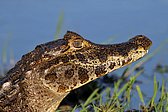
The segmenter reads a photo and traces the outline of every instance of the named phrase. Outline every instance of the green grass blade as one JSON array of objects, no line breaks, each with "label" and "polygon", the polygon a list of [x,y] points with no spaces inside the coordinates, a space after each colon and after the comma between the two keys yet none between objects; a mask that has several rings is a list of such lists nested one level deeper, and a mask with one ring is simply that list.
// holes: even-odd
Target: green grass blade
[{"label": "green grass blade", "polygon": [[97,99],[97,97],[94,98],[95,95],[98,94],[98,90],[100,89],[96,89],[88,98],[83,105],[85,107],[86,106]]},{"label": "green grass blade", "polygon": [[58,22],[56,28],[55,40],[56,39],[58,39],[61,32],[62,26],[63,26],[64,14],[62,11],[58,19]]},{"label": "green grass blade", "polygon": [[5,65],[7,62],[7,42],[5,42],[2,49],[2,65]]},{"label": "green grass blade", "polygon": [[75,112],[75,110],[76,110],[78,106],[76,105],[72,110],[71,112]]},{"label": "green grass blade", "polygon": [[137,84],[136,87],[136,88],[141,101],[143,104],[144,105],[145,104],[144,99],[140,88]]},{"label": "green grass blade", "polygon": [[158,89],[158,85],[156,80],[156,76],[154,76],[154,90],[153,95],[149,103],[150,106],[154,106],[155,99],[157,94]]},{"label": "green grass blade", "polygon": [[94,111],[95,112],[99,112],[101,109],[93,104],[92,103]]},{"label": "green grass blade", "polygon": [[157,108],[158,110],[162,111],[164,106],[164,102],[166,97],[164,84],[164,80],[162,80],[161,94],[160,99],[158,103]]}]

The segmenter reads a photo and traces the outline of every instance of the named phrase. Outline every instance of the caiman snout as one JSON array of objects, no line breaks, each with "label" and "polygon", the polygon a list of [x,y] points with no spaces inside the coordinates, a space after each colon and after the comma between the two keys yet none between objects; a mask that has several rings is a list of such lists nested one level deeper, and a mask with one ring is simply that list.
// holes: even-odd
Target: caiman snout
[{"label": "caiman snout", "polygon": [[140,46],[144,48],[144,50],[148,50],[151,45],[152,45],[152,41],[150,39],[143,35],[138,35],[134,37],[129,40],[129,42],[136,44],[138,46]]}]

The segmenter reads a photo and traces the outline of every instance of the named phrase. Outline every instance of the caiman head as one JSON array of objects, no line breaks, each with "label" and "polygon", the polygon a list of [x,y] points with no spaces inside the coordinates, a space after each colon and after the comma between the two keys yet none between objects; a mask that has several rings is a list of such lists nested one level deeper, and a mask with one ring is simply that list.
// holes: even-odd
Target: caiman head
[{"label": "caiman head", "polygon": [[34,50],[23,56],[21,60],[17,62],[14,68],[13,68],[7,73],[6,77],[0,80],[0,110],[9,111],[13,110],[20,111],[20,110],[25,111],[29,110],[30,111],[49,112],[54,111],[58,106],[62,100],[70,91],[79,87],[85,84],[114,70],[120,68],[129,64],[143,57],[148,51],[152,43],[146,36],[140,35],[134,37],[126,42],[121,43],[117,44],[105,45],[96,44],[85,39],[79,35],[73,32],[68,31],[63,37],[65,38],[39,45]]},{"label": "caiman head", "polygon": [[[148,37],[142,35],[138,35],[134,37],[126,42],[115,44],[104,45],[96,44],[85,39],[76,33],[68,31],[64,36],[64,38],[56,42],[61,42],[60,46],[55,47],[50,47],[50,50],[45,52],[44,57],[47,56],[46,60],[47,60],[42,66],[42,69],[46,68],[45,69],[45,74],[42,79],[43,80],[45,85],[50,88],[54,91],[59,92],[68,92],[85,84],[116,69],[120,68],[129,64],[141,58],[147,53],[149,49],[152,44],[151,40],[147,38]],[[47,58],[49,57],[55,57],[53,58],[48,60]],[[47,44],[46,44],[42,46],[47,46]]]}]

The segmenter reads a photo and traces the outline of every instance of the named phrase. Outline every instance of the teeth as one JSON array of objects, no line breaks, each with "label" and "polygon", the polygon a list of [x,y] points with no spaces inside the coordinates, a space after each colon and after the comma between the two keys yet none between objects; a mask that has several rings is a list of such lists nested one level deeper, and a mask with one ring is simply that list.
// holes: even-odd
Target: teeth
[{"label": "teeth", "polygon": [[148,53],[148,50],[145,52]]}]

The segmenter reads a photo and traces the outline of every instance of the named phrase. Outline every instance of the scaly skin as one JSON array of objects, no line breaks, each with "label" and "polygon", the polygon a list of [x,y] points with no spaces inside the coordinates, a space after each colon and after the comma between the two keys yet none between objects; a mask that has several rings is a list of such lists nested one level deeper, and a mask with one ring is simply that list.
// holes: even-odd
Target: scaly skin
[{"label": "scaly skin", "polygon": [[57,108],[63,99],[70,91],[75,89],[89,82],[107,74],[112,71],[122,67],[131,63],[139,59],[144,56],[147,52],[152,43],[148,38],[142,35],[138,35],[131,39],[126,42],[121,43],[117,44],[107,45],[101,45],[93,43],[85,39],[76,33],[68,31],[63,37],[65,38],[54,41],[39,45],[32,51],[22,57],[16,64],[7,74],[0,82],[0,111],[5,112],[54,112]]}]

